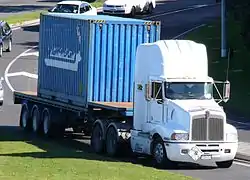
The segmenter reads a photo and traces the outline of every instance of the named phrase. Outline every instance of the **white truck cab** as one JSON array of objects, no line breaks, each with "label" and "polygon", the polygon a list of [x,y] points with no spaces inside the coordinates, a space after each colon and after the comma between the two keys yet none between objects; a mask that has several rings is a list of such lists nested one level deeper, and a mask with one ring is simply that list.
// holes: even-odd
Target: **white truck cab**
[{"label": "white truck cab", "polygon": [[[133,152],[144,154],[153,155],[156,165],[165,165],[169,163],[182,162],[188,162],[200,164],[203,162],[215,162],[219,168],[229,168],[232,164],[236,154],[238,146],[238,136],[236,128],[226,122],[226,115],[223,109],[213,97],[213,89],[215,82],[212,77],[208,77],[208,63],[206,46],[189,40],[161,40],[154,43],[146,43],[138,46],[136,58],[135,80],[134,111],[133,129],[131,131],[131,147]],[[224,88],[222,100],[226,102],[229,98],[230,82],[223,82]]]}]

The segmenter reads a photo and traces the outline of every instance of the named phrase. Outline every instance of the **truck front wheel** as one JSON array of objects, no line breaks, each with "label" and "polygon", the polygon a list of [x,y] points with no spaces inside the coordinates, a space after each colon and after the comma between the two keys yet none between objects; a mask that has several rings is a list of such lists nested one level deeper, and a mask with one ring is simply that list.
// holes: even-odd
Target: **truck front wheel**
[{"label": "truck front wheel", "polygon": [[233,160],[228,160],[230,161],[216,162],[216,164],[218,167],[219,168],[230,168],[232,166],[233,162]]},{"label": "truck front wheel", "polygon": [[154,166],[161,168],[173,168],[177,167],[177,163],[174,162],[169,160],[167,157],[166,150],[164,144],[164,143],[160,137],[157,137],[153,142],[153,147],[152,151],[153,159]]}]

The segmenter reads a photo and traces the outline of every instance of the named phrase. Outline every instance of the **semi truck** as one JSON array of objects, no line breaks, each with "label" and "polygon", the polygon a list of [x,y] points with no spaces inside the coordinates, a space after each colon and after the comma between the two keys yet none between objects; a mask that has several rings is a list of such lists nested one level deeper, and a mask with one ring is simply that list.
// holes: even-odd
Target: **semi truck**
[{"label": "semi truck", "polygon": [[189,162],[193,163],[214,162],[221,168],[229,168],[232,164],[238,148],[238,136],[236,128],[227,123],[226,114],[219,104],[220,101],[228,102],[230,95],[230,81],[221,82],[224,88],[219,103],[214,97],[214,88],[218,82],[208,75],[208,63],[206,45],[188,40],[160,40],[160,22],[124,18],[108,16],[76,16],[57,14],[41,14],[40,21],[40,32],[37,92],[13,92],[14,104],[21,104],[20,125],[25,131],[31,131],[47,137],[62,135],[66,128],[72,128],[77,132],[81,132],[91,137],[90,143],[94,153],[105,153],[109,156],[116,156],[124,145],[129,145],[132,153],[151,156],[155,166],[171,166],[176,165],[180,162]]}]

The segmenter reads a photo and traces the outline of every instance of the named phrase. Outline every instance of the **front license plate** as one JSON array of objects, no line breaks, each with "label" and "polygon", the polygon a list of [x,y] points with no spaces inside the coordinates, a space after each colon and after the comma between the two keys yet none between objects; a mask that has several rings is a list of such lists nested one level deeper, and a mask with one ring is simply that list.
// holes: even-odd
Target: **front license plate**
[{"label": "front license plate", "polygon": [[212,159],[212,155],[202,155],[201,158],[203,160],[208,160]]}]

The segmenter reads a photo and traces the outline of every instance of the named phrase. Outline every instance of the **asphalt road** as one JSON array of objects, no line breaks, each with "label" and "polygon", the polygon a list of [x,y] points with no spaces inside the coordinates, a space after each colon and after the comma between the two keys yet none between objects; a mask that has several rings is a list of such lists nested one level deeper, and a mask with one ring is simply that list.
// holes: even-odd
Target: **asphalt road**
[{"label": "asphalt road", "polygon": [[[34,91],[36,90],[37,59],[37,50],[34,49],[24,53],[23,52],[33,47],[38,45],[38,36],[39,26],[32,26],[17,30],[14,33],[14,45],[12,53],[5,53],[3,57],[0,60],[0,74],[3,76],[6,69],[8,66],[9,81],[13,89],[21,91],[23,90]],[[152,17],[148,17],[147,19],[154,20],[162,20],[162,28],[161,33],[162,39],[168,38],[172,38],[196,26],[210,21],[219,16],[220,10],[219,5],[192,10],[183,11],[178,13],[170,14],[165,14],[163,13],[190,7],[196,7],[193,5],[201,5],[215,3],[211,0],[179,0],[175,1],[166,1],[168,2],[161,1]],[[250,179],[249,167],[235,164],[229,169],[221,169],[207,168],[193,167],[190,169],[184,167],[184,168],[177,170],[172,171],[206,180],[214,179],[227,180],[234,179],[243,180]],[[14,126],[18,125],[20,109],[20,105],[13,105],[12,97],[12,93],[5,83],[5,103],[1,111],[0,125],[5,126]],[[245,128],[239,128],[239,135],[244,137],[250,134]],[[88,142],[85,139],[80,141]],[[9,66],[12,61],[14,63]],[[23,56],[20,56],[21,52]]]}]

